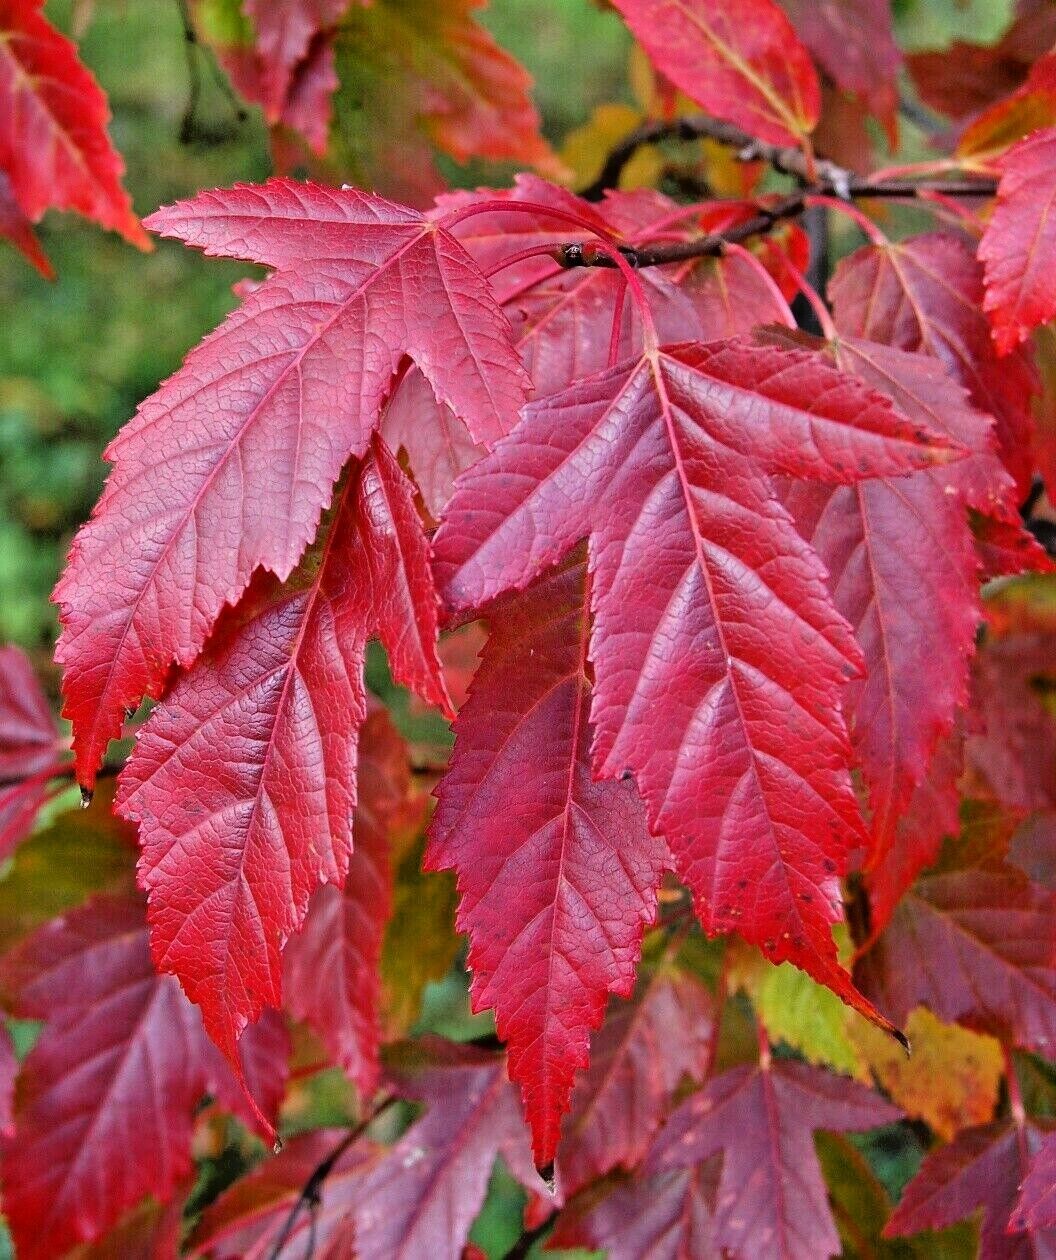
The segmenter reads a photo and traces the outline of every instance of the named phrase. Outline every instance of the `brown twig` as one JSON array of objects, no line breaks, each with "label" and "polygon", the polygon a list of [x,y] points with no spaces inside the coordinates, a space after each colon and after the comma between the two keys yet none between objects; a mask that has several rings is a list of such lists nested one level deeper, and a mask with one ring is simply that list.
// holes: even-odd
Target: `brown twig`
[{"label": "brown twig", "polygon": [[[845,201],[863,199],[912,200],[929,193],[948,197],[980,199],[994,195],[997,183],[989,178],[925,180],[860,178],[829,160],[815,159],[812,178],[805,155],[798,149],[763,143],[730,124],[702,115],[690,115],[668,122],[647,123],[633,132],[611,151],[598,178],[581,195],[588,199],[598,199],[605,189],[615,187],[623,168],[640,146],[667,138],[686,139],[708,137],[737,150],[740,159],[764,161],[776,171],[792,178],[800,185],[799,190],[760,207],[756,215],[724,232],[704,235],[692,240],[638,247],[621,247],[621,253],[634,268],[648,267],[721,254],[727,243],[738,243],[771,230],[779,222],[802,214],[811,196],[833,196]],[[564,267],[613,267],[613,260],[588,244],[572,243],[555,248],[554,257]]]},{"label": "brown twig", "polygon": [[364,1119],[345,1134],[326,1157],[318,1164],[303,1186],[297,1199],[291,1207],[277,1238],[269,1254],[269,1260],[279,1260],[283,1250],[290,1239],[301,1212],[306,1209],[314,1216],[321,1203],[321,1192],[325,1182],[340,1159],[363,1134],[372,1123],[399,1100],[396,1095],[387,1095]]}]

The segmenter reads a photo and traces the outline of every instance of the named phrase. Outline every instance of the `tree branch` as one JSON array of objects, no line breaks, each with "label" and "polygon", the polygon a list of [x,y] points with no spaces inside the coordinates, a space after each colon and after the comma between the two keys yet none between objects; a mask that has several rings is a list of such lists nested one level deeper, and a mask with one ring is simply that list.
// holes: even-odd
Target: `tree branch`
[{"label": "tree branch", "polygon": [[[773,169],[796,180],[800,190],[761,207],[755,216],[721,233],[705,235],[694,240],[640,247],[621,247],[621,252],[632,266],[638,268],[722,254],[726,243],[738,243],[771,230],[778,222],[800,215],[811,196],[834,196],[846,201],[860,199],[912,200],[929,192],[949,197],[984,198],[994,196],[997,181],[988,178],[932,180],[882,179],[860,178],[829,160],[815,160],[812,171],[802,151],[760,142],[733,125],[702,115],[690,115],[668,122],[650,122],[630,133],[609,155],[598,178],[580,194],[587,199],[598,199],[606,189],[616,187],[623,168],[640,146],[669,138],[687,139],[706,137],[735,149],[742,161],[765,161]],[[564,267],[613,267],[613,260],[589,244],[573,243],[555,248],[554,257]]]},{"label": "tree branch", "polygon": [[949,181],[928,185],[896,181],[871,182],[869,178],[860,178],[832,161],[815,159],[812,169],[800,148],[778,146],[758,140],[736,126],[702,114],[693,114],[668,121],[647,123],[631,132],[609,154],[597,179],[579,194],[588,200],[599,200],[605,190],[616,187],[623,169],[640,147],[667,139],[688,140],[706,138],[736,150],[740,161],[763,161],[774,170],[795,179],[804,189],[848,199],[860,197],[912,197],[922,186],[953,196],[991,196],[994,191],[994,181]]}]

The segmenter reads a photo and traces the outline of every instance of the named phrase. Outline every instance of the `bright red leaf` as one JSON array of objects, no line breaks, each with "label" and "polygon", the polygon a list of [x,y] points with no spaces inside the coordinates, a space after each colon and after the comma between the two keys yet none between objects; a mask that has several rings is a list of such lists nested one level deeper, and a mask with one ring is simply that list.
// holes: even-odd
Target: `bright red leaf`
[{"label": "bright red leaf", "polygon": [[41,0],[2,0],[0,7],[0,172],[5,173],[16,203],[25,217],[34,223],[50,208],[75,211],[117,232],[143,249],[151,246],[120,183],[124,167],[107,134],[109,111],[105,96],[92,75],[78,59],[76,48],[43,17]]},{"label": "bright red leaf", "polygon": [[64,622],[56,657],[64,666],[65,713],[73,721],[79,777],[89,787],[109,739],[116,736],[124,710],[162,692],[171,662],[187,665],[197,656],[223,605],[237,600],[258,565],[287,578],[311,537],[347,457],[364,454],[400,360],[408,353],[429,379],[438,397],[464,419],[477,441],[492,440],[510,427],[528,382],[509,342],[509,329],[472,260],[447,232],[413,212],[366,194],[274,179],[267,184],[210,192],[152,215],[150,227],[217,255],[250,259],[275,269],[140,410],[107,450],[115,465],[92,520],[80,530],[55,596]]},{"label": "bright red leaf", "polygon": [[1056,1041],[1056,894],[1036,885],[1015,866],[993,859],[961,867],[945,864],[920,879],[898,904],[883,934],[859,962],[854,976],[865,993],[896,1022],[903,1021],[914,1006],[923,1005],[942,1020],[960,1023],[1042,1054],[1051,1054]]},{"label": "bright red leaf", "polygon": [[288,1011],[317,1030],[334,1059],[354,1081],[363,1097],[370,1097],[378,1082],[381,1031],[379,1017],[381,948],[392,900],[392,873],[389,857],[389,828],[406,800],[410,783],[408,749],[384,709],[378,708],[367,719],[360,734],[352,852],[344,889],[325,887],[314,892],[302,931],[288,942],[284,954],[283,983]]},{"label": "bright red leaf", "polygon": [[1035,132],[1014,146],[996,162],[1000,173],[997,205],[989,220],[978,250],[985,269],[986,294],[984,308],[990,316],[998,351],[1006,354],[1027,338],[1036,327],[1056,317],[1056,294],[1050,279],[1056,263],[1056,174],[1056,128]]},{"label": "bright red leaf", "polygon": [[1021,1194],[1010,1222],[1010,1227],[1022,1231],[1056,1230],[1056,1135],[1047,1136],[1032,1157],[1027,1175],[1023,1182]]},{"label": "bright red leaf", "polygon": [[841,1250],[812,1138],[815,1130],[860,1131],[893,1121],[901,1115],[895,1107],[857,1083],[798,1062],[764,1063],[757,1067],[741,1066],[712,1081],[706,1089],[690,1097],[671,1117],[651,1151],[645,1168],[648,1173],[691,1167],[718,1153],[723,1153],[723,1166],[716,1199],[713,1227],[716,1244],[739,1256],[773,1256],[788,1260],[825,1260]]},{"label": "bright red leaf", "polygon": [[708,1072],[715,1027],[715,1002],[701,982],[670,967],[661,967],[644,974],[631,1001],[611,1006],[604,1024],[591,1041],[591,1064],[576,1084],[558,1158],[561,1192],[568,1196],[617,1167],[631,1169],[643,1159],[654,1134],[664,1120],[678,1086],[685,1080],[700,1082]]},{"label": "bright red leaf", "polygon": [[714,1239],[713,1208],[718,1179],[716,1159],[706,1163],[649,1176],[639,1176],[618,1185],[599,1202],[587,1201],[560,1214],[548,1244],[552,1247],[602,1249],[608,1260],[721,1260],[722,1255]]},{"label": "bright red leaf", "polygon": [[527,582],[589,535],[594,617],[590,655],[597,678],[592,707],[594,772],[605,779],[634,774],[656,829],[665,835],[707,931],[738,930],[777,960],[791,959],[854,1001],[855,993],[837,962],[829,928],[842,915],[838,877],[862,831],[848,772],[849,746],[838,707],[840,688],[859,668],[859,652],[825,589],[824,570],[773,496],[762,467],[838,480],[901,470],[951,454],[915,444],[928,435],[899,416],[885,398],[806,354],[736,340],[654,350],[528,406],[518,429],[462,477],[434,543],[440,580],[452,608],[470,608]]},{"label": "bright red leaf", "polygon": [[734,123],[763,140],[779,144],[800,144],[815,126],[821,108],[820,89],[814,65],[789,20],[774,0],[739,0],[735,8],[721,0],[613,0],[655,65],[682,91],[708,112]]},{"label": "bright red leaf", "polygon": [[[194,1109],[207,1091],[250,1120],[242,1092],[222,1058],[204,1034],[201,1019],[172,978],[156,976],[151,964],[141,900],[100,898],[46,925],[5,957],[0,966],[0,985],[17,1016],[45,1020],[44,1029],[21,1069],[14,1139],[3,1149],[4,1209],[21,1258],[58,1256],[79,1241],[98,1238],[148,1193],[165,1201],[191,1168],[190,1144]],[[267,1021],[246,1038],[246,1073],[263,1111],[274,1117],[284,1088],[288,1042],[281,1023]]]},{"label": "bright red leaf", "polygon": [[946,232],[931,232],[887,246],[869,245],[840,262],[829,287],[837,323],[843,333],[939,358],[969,394],[972,404],[995,419],[999,450],[1023,498],[1029,489],[1031,476],[1030,438],[1033,427],[1030,401],[1036,385],[1034,370],[1020,351],[999,359],[992,340],[990,324],[983,310],[983,271],[966,239]]},{"label": "bright red leaf", "polygon": [[1011,1230],[1010,1219],[1032,1150],[1040,1144],[1043,1131],[1034,1124],[1003,1121],[962,1131],[952,1142],[929,1153],[916,1177],[910,1183],[884,1231],[885,1236],[897,1237],[930,1229],[940,1229],[961,1220],[982,1208],[979,1260],[1050,1260],[1056,1253],[1056,1231]]},{"label": "bright red leaf", "polygon": [[869,791],[873,837],[870,865],[881,863],[915,788],[922,781],[937,742],[951,730],[955,714],[968,698],[969,664],[981,615],[976,550],[968,519],[969,506],[1018,527],[1014,484],[995,454],[991,419],[973,408],[939,362],[875,343],[845,336],[827,346],[835,362],[889,396],[902,414],[970,452],[968,457],[942,468],[924,469],[909,476],[870,479],[849,487],[825,487],[793,482],[783,500],[828,569],[835,605],[851,624],[866,659],[867,677],[849,684],[846,702],[852,737]]},{"label": "bright red leaf", "polygon": [[649,833],[643,806],[631,783],[593,782],[590,766],[588,623],[584,607],[585,564],[541,577],[525,596],[490,615],[490,635],[467,701],[455,723],[456,742],[450,765],[441,781],[426,862],[433,869],[455,869],[461,898],[456,926],[470,935],[473,1010],[495,1007],[498,1034],[508,1045],[510,1078],[521,1087],[538,1166],[553,1162],[561,1119],[568,1110],[575,1072],[588,1064],[589,1033],[601,1023],[608,993],[631,994],[644,931],[655,916],[659,882],[670,860],[665,842]]},{"label": "bright red leaf", "polygon": [[[117,808],[141,827],[140,881],[149,894],[153,957],[159,970],[176,974],[189,997],[201,1006],[209,1034],[234,1062],[238,1036],[264,1006],[281,1004],[281,947],[303,922],[309,897],[319,883],[343,884],[349,868],[356,793],[357,738],[367,710],[362,675],[366,638],[376,629],[387,649],[394,675],[434,704],[448,704],[436,655],[437,606],[428,565],[428,546],[413,505],[411,486],[380,439],[373,438],[371,456],[350,473],[310,581],[285,591],[212,647],[151,716],[121,777]],[[379,873],[368,865],[366,877],[375,884]]]}]

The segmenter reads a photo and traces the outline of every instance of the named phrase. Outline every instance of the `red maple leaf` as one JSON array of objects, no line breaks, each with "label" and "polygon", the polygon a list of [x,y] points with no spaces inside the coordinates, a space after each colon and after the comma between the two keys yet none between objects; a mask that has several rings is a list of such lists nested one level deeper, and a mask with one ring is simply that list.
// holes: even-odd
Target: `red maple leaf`
[{"label": "red maple leaf", "polygon": [[700,982],[670,966],[661,966],[643,974],[632,1000],[611,1006],[604,1024],[591,1041],[591,1065],[577,1082],[557,1162],[562,1193],[569,1196],[616,1168],[631,1169],[642,1161],[683,1080],[702,1081],[709,1071],[716,1016],[714,998]]},{"label": "red maple leaf", "polygon": [[452,608],[476,607],[506,590],[518,588],[589,536],[594,620],[590,656],[597,677],[592,705],[594,772],[601,778],[635,775],[654,827],[668,839],[678,872],[694,892],[700,920],[709,932],[737,930],[777,960],[791,959],[855,1002],[855,992],[838,964],[829,928],[841,915],[838,876],[862,830],[848,774],[849,748],[838,706],[841,685],[859,669],[860,653],[825,588],[823,568],[774,497],[763,468],[841,481],[908,469],[951,454],[917,445],[926,433],[898,416],[889,400],[806,353],[735,340],[655,349],[528,406],[516,431],[462,477],[434,542],[439,578]]},{"label": "red maple leaf", "polygon": [[1043,1054],[1051,1054],[1056,1036],[1056,894],[1033,883],[1021,870],[996,858],[960,850],[922,877],[897,905],[882,935],[856,966],[855,977],[862,989],[895,1021],[903,1020],[915,1006],[924,1005],[942,1020],[960,1023]]},{"label": "red maple leaf", "polygon": [[1056,1231],[1015,1227],[1009,1222],[1031,1154],[1039,1146],[1044,1130],[1034,1122],[1011,1120],[965,1129],[950,1143],[930,1152],[916,1176],[909,1184],[883,1232],[886,1237],[896,1237],[945,1227],[961,1220],[982,1208],[979,1260],[1045,1260],[1056,1253]]},{"label": "red maple leaf", "polygon": [[586,1248],[603,1250],[608,1260],[722,1260],[723,1255],[715,1240],[713,1213],[718,1180],[718,1159],[712,1159],[691,1167],[645,1176],[640,1174],[617,1185],[597,1203],[591,1196],[560,1214],[547,1244],[554,1248]]},{"label": "red maple leaf", "polygon": [[283,983],[288,1011],[317,1031],[333,1057],[357,1085],[362,1097],[370,1097],[378,1084],[381,1033],[379,1015],[380,987],[379,966],[385,927],[391,911],[392,873],[389,856],[389,828],[408,795],[410,784],[408,749],[384,709],[378,707],[368,717],[361,730],[357,772],[357,799],[353,827],[353,848],[344,889],[326,886],[314,892],[302,931],[288,942],[283,957]]},{"label": "red maple leaf", "polygon": [[900,1112],[873,1092],[852,1081],[798,1062],[770,1062],[766,1055],[758,1067],[740,1066],[712,1081],[706,1089],[690,1097],[672,1116],[654,1144],[644,1168],[647,1173],[693,1167],[714,1154],[724,1153],[713,1224],[716,1244],[739,1256],[780,1256],[784,1260],[825,1260],[841,1250],[812,1138],[816,1130],[861,1131],[898,1119]]},{"label": "red maple leaf", "polygon": [[55,656],[64,666],[65,713],[73,722],[79,777],[89,788],[108,741],[117,734],[124,710],[163,691],[170,663],[191,664],[224,605],[238,600],[258,565],[287,578],[313,534],[337,476],[350,455],[365,454],[398,365],[406,353],[423,369],[438,397],[464,419],[476,441],[490,441],[510,427],[528,382],[509,342],[509,329],[474,263],[449,233],[415,213],[366,194],[274,179],[267,184],[210,192],[152,215],[150,227],[218,255],[260,261],[275,270],[140,409],[107,451],[115,465],[92,520],[78,533],[65,574],[55,591],[64,627]]},{"label": "red maple leaf", "polygon": [[11,194],[26,219],[36,223],[49,208],[75,211],[121,234],[132,243],[149,250],[150,244],[120,183],[124,167],[106,132],[109,114],[105,95],[78,57],[76,48],[43,17],[41,0],[2,0],[0,7],[0,173],[5,174]]},{"label": "red maple leaf", "polygon": [[986,291],[984,306],[993,324],[995,341],[1000,352],[1007,353],[1030,335],[1034,328],[1056,317],[1056,299],[1050,279],[1056,260],[1056,217],[1052,213],[1056,195],[1056,129],[1050,128],[1029,135],[1002,155],[996,164],[1000,172],[997,205],[988,222],[979,247],[979,257],[984,262]]},{"label": "red maple leaf", "polygon": [[631,783],[593,782],[590,770],[588,626],[584,608],[585,565],[580,563],[541,578],[524,597],[489,615],[490,635],[467,702],[455,722],[456,743],[449,768],[441,781],[426,861],[429,868],[457,870],[460,901],[457,926],[470,934],[473,1010],[495,1007],[498,1033],[508,1046],[510,1076],[521,1088],[538,1166],[553,1162],[562,1115],[568,1110],[575,1071],[588,1063],[589,1032],[601,1023],[608,993],[631,994],[644,931],[655,917],[657,890],[670,856],[663,840],[650,834],[643,807]]},{"label": "red maple leaf", "polygon": [[655,65],[683,92],[710,113],[744,127],[749,133],[776,144],[799,144],[817,122],[821,106],[820,87],[812,61],[788,18],[774,0],[740,0],[734,9],[721,0],[613,0]]},{"label": "red maple leaf", "polygon": [[[312,1238],[315,1256],[336,1260],[354,1253],[358,1260],[459,1260],[471,1226],[483,1203],[495,1159],[501,1155],[508,1169],[530,1191],[542,1190],[532,1166],[527,1134],[501,1058],[476,1049],[428,1038],[396,1050],[393,1077],[400,1096],[426,1103],[427,1110],[390,1149],[381,1148],[361,1139],[341,1156],[327,1180],[320,1209],[312,1216],[302,1211],[288,1235],[289,1254],[299,1254],[307,1238]],[[209,1209],[194,1236],[195,1253],[219,1260],[262,1260],[270,1254],[311,1171],[332,1151],[339,1136],[315,1133],[294,1142],[278,1157],[238,1184]]]},{"label": "red maple leaf", "polygon": [[[207,1091],[252,1122],[241,1088],[204,1032],[199,1014],[169,977],[158,977],[151,966],[143,904],[138,898],[100,898],[50,923],[20,944],[0,962],[0,987],[17,1016],[45,1021],[44,1028],[21,1068],[13,1139],[3,1151],[4,1209],[20,1256],[44,1258],[62,1254],[77,1242],[99,1238],[132,1206],[149,1194],[166,1201],[192,1167],[190,1145],[194,1109]],[[288,1042],[280,1021],[262,1023],[245,1042],[245,1076],[263,1111],[274,1117],[284,1088]]]},{"label": "red maple leaf", "polygon": [[160,971],[176,973],[189,997],[201,1005],[207,1030],[233,1062],[238,1036],[264,1006],[281,1004],[281,947],[303,922],[309,897],[319,883],[344,884],[351,855],[358,733],[367,711],[362,674],[366,639],[375,629],[387,647],[394,676],[434,704],[449,707],[436,654],[437,606],[428,564],[428,546],[413,504],[411,486],[380,439],[374,437],[370,457],[348,475],[326,540],[303,585],[281,589],[264,607],[219,639],[176,686],[144,727],[122,776],[117,802],[122,815],[141,824],[140,881],[149,894],[153,958]]},{"label": "red maple leaf", "polygon": [[1033,429],[1031,399],[1037,385],[1033,367],[1021,351],[998,358],[983,305],[983,270],[966,239],[946,232],[931,232],[892,244],[867,246],[840,262],[829,286],[837,325],[846,334],[937,357],[968,392],[972,404],[995,419],[999,451],[1024,499],[1031,482],[1030,440]]},{"label": "red maple leaf", "polygon": [[968,457],[942,468],[923,469],[908,476],[868,479],[848,488],[791,483],[783,499],[829,571],[835,605],[851,624],[866,659],[866,677],[849,685],[846,702],[852,737],[869,791],[873,836],[869,867],[880,865],[916,786],[922,781],[937,743],[951,730],[956,712],[967,703],[970,661],[981,616],[977,553],[968,518],[968,507],[1020,529],[1014,483],[995,455],[992,419],[975,409],[938,361],[852,337],[841,337],[828,343],[827,350],[838,365],[889,396],[901,413],[971,453]]}]

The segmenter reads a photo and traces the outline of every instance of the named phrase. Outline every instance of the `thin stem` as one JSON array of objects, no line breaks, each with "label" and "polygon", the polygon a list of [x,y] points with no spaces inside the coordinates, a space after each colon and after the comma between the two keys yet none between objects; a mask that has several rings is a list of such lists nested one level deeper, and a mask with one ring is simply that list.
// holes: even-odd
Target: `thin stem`
[{"label": "thin stem", "polygon": [[615,239],[613,235],[573,212],[529,201],[490,199],[461,206],[439,220],[439,226],[449,231],[459,224],[479,215],[488,213],[503,214],[529,214],[538,217],[554,219],[577,227],[593,236],[611,240]]},{"label": "thin stem", "polygon": [[547,257],[553,260],[553,247],[549,245],[538,245],[518,252],[502,259],[496,263],[484,273],[486,279],[490,279],[501,271],[537,257]]},{"label": "thin stem", "polygon": [[[795,318],[779,286],[772,275],[759,258],[739,243],[728,242],[724,253],[738,257],[751,267],[774,299],[775,304],[787,326],[793,329],[797,327]],[[789,271],[796,271],[788,263]]]},{"label": "thin stem", "polygon": [[618,360],[624,308],[628,287],[625,281],[620,284],[618,293],[615,300],[607,360],[608,367],[614,366]]},{"label": "thin stem", "polygon": [[840,198],[821,193],[813,193],[804,198],[806,206],[816,206],[832,209],[845,215],[856,223],[873,245],[887,246],[891,243],[872,219],[851,202]]},{"label": "thin stem", "polygon": [[837,340],[838,334],[826,305],[822,297],[801,271],[786,257],[783,262],[785,268],[789,274],[795,281],[800,291],[811,308],[826,340]]},{"label": "thin stem", "polygon": [[651,310],[640,279],[635,273],[633,259],[637,257],[637,251],[626,251],[600,238],[596,241],[585,244],[559,247],[558,260],[566,267],[598,265],[593,259],[599,255],[606,258],[620,270],[638,308],[642,320],[645,348],[647,352],[656,348],[659,339]]},{"label": "thin stem", "polygon": [[340,1159],[374,1122],[398,1101],[397,1095],[388,1095],[360,1122],[346,1133],[327,1156],[315,1167],[290,1210],[268,1256],[268,1260],[281,1260],[281,1254],[291,1237],[302,1210],[317,1208],[321,1202],[322,1187]]},{"label": "thin stem", "polygon": [[929,188],[923,188],[919,194],[919,200],[940,211],[945,212],[945,216],[955,223],[957,227],[978,231],[979,224],[975,214],[965,205],[953,197]]}]

